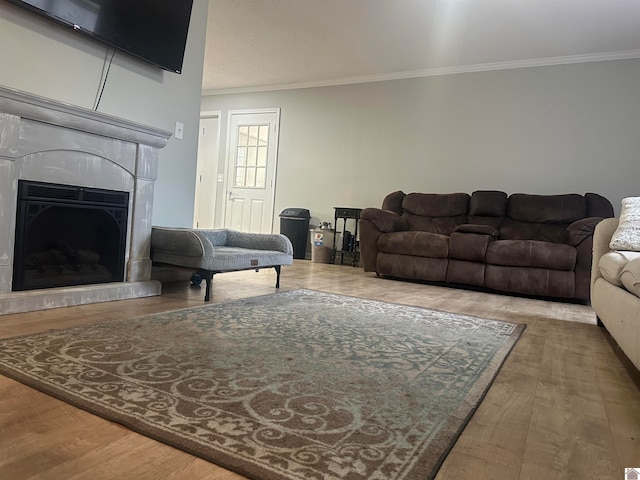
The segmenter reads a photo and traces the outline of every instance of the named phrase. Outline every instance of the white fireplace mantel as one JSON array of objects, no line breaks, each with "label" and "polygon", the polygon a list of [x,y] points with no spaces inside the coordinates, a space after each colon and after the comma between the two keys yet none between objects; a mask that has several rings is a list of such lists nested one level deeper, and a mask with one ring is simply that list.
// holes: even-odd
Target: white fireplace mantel
[{"label": "white fireplace mantel", "polygon": [[[166,145],[172,133],[166,131],[0,86],[0,314],[4,314],[154,295],[160,294],[160,283],[151,280],[150,239],[154,183],[157,177],[158,150]],[[125,261],[125,277],[124,282],[12,292],[12,284],[18,180],[28,180],[109,189],[129,192],[129,207]]]}]

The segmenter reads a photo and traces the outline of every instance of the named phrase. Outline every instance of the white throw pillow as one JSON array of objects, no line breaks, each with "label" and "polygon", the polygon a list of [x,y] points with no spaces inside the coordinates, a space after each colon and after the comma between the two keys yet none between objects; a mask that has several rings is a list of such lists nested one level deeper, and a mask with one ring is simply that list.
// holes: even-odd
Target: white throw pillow
[{"label": "white throw pillow", "polygon": [[629,197],[622,200],[622,205],[619,224],[610,241],[610,249],[615,250],[640,251],[640,197]]}]

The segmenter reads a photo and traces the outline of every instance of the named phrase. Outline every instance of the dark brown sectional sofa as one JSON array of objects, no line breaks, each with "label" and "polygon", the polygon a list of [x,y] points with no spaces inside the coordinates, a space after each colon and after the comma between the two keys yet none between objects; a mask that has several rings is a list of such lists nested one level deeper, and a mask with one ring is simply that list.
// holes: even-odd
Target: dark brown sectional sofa
[{"label": "dark brown sectional sofa", "polygon": [[614,214],[612,205],[607,199],[595,193],[555,195],[506,194],[500,191],[475,191],[471,195],[464,193],[439,194],[417,193],[406,194],[399,190],[386,196],[381,208],[366,208],[360,214],[360,249],[364,270],[388,277],[473,286],[498,291],[545,297],[554,297],[589,302],[593,231],[599,221]]}]

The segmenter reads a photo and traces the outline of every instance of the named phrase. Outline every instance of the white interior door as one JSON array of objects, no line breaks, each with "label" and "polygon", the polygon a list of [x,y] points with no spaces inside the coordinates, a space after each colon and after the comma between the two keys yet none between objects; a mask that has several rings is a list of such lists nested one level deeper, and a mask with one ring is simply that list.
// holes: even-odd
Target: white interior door
[{"label": "white interior door", "polygon": [[279,110],[248,112],[231,112],[229,120],[229,146],[228,150],[225,213],[225,227],[235,230],[256,233],[272,233],[277,155],[279,114]]},{"label": "white interior door", "polygon": [[195,197],[194,210],[194,220],[193,224],[194,228],[214,228],[217,182],[219,142],[219,116],[207,116],[200,119]]}]

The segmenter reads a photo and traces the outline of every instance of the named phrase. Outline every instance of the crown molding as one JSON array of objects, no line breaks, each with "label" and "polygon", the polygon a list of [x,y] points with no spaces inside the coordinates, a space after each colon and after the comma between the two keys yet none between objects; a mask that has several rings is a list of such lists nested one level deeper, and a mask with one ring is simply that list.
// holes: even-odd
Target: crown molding
[{"label": "crown molding", "polygon": [[512,61],[446,67],[400,72],[350,77],[340,79],[317,81],[227,88],[203,90],[201,96],[208,96],[273,91],[322,87],[388,81],[415,78],[491,71],[571,64],[616,60],[640,58],[640,50],[628,50],[626,51],[608,52],[602,53],[542,58]]}]

